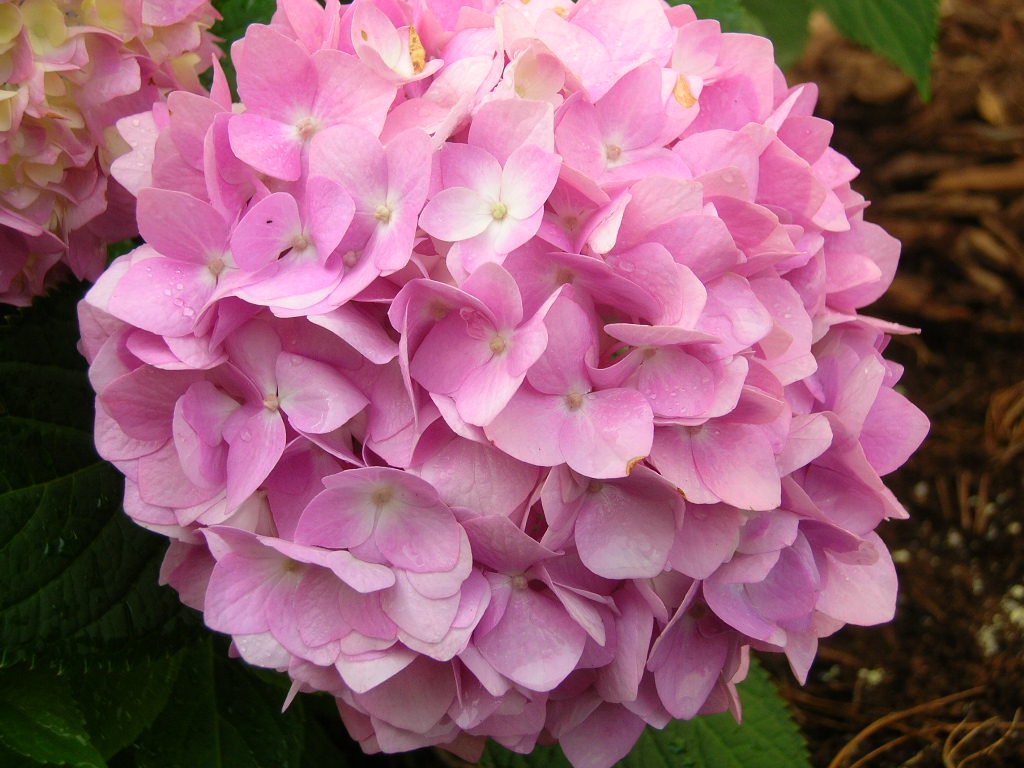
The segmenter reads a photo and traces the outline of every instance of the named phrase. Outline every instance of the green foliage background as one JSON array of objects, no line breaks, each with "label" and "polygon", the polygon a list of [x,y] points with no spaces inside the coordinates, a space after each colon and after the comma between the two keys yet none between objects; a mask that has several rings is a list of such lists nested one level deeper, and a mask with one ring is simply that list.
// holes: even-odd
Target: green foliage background
[{"label": "green foliage background", "polygon": [[[367,764],[346,736],[328,696],[301,696],[281,714],[289,683],[228,658],[226,640],[205,634],[195,613],[181,606],[172,590],[156,586],[164,540],[133,525],[121,511],[122,477],[95,454],[92,437],[93,402],[84,362],[78,353],[75,306],[85,286],[71,285],[27,310],[4,310],[0,317],[0,766],[8,768],[51,765],[90,768],[304,768]],[[938,24],[938,0],[691,0],[699,16],[718,18],[726,30],[762,33],[773,38],[780,64],[793,63],[806,43],[809,14],[821,6],[844,33],[890,58],[913,77],[923,95],[929,94],[929,67]],[[725,715],[673,723],[662,732],[648,730],[622,766],[629,768],[804,768],[809,765],[804,742],[765,672],[755,662],[741,692],[746,718],[742,728]],[[271,0],[224,0],[215,3],[224,17],[213,30],[228,44],[242,35],[248,23],[269,20],[276,4]],[[543,748],[528,758],[491,746],[482,764],[487,768],[565,768],[568,764],[557,748]],[[370,760],[377,765],[436,765],[436,757]]]}]

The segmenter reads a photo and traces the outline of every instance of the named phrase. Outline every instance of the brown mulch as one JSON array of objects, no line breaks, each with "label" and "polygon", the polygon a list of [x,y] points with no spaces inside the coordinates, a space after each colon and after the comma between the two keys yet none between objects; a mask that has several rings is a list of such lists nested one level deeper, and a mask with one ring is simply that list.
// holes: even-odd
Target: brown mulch
[{"label": "brown mulch", "polygon": [[904,242],[901,270],[889,294],[871,311],[923,330],[921,335],[894,339],[887,354],[907,366],[902,387],[932,418],[932,431],[922,450],[889,481],[912,515],[911,521],[886,524],[881,531],[897,559],[902,591],[896,621],[881,628],[848,628],[824,642],[807,686],[797,686],[781,664],[772,664],[811,744],[815,765],[839,768],[906,766],[916,768],[1015,768],[1024,765],[1024,191],[1024,3],[1019,0],[953,0],[944,3],[932,103],[923,104],[907,79],[886,62],[840,39],[823,19],[817,19],[812,43],[793,80],[815,80],[821,87],[821,115],[838,123],[834,144],[864,170],[855,186],[875,202],[866,214]]}]

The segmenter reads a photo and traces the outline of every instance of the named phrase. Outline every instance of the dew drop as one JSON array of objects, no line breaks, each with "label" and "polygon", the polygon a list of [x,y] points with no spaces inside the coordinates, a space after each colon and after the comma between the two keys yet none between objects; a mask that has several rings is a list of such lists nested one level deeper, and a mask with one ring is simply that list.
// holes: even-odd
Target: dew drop
[{"label": "dew drop", "polygon": [[245,429],[241,431],[240,436],[241,440],[245,442],[250,442],[252,438],[252,434],[249,429]]},{"label": "dew drop", "polygon": [[168,288],[163,290],[163,292],[162,292],[164,296],[169,297],[172,295],[172,291]]},{"label": "dew drop", "polygon": [[173,300],[173,304],[178,307],[182,307],[184,305],[184,301],[180,298],[176,298]]},{"label": "dew drop", "polygon": [[131,125],[134,127],[138,127],[142,124],[139,118],[133,118],[131,121]]},{"label": "dew drop", "polygon": [[182,312],[182,316],[186,318],[190,318],[195,315],[195,311],[192,307],[184,307]]},{"label": "dew drop", "polygon": [[178,291],[183,291],[184,287],[183,283],[180,282],[175,285],[175,289]]}]

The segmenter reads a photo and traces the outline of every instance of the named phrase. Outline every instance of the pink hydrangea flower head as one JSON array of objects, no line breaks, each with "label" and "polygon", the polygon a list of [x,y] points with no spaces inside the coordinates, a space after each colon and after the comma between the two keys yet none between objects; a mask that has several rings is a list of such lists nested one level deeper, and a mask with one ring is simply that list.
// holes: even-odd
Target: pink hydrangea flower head
[{"label": "pink hydrangea flower head", "polygon": [[[126,476],[125,510],[139,523],[174,540],[161,574],[248,663],[290,674],[296,690],[330,692],[349,731],[369,753],[438,746],[475,761],[489,737],[519,753],[556,740],[576,768],[607,768],[631,749],[645,727],[740,708],[736,687],[748,670],[750,650],[784,653],[798,679],[805,679],[819,640],[848,623],[872,625],[891,619],[897,589],[892,561],[875,529],[883,519],[907,516],[881,478],[905,462],[927,433],[927,418],[895,389],[903,370],[882,356],[890,334],[912,331],[860,314],[892,280],[900,245],[863,216],[864,200],[850,189],[857,170],[828,146],[831,126],[813,116],[814,90],[786,85],[765,42],[652,0],[429,2],[282,0],[271,24],[254,26],[234,48],[240,104],[218,77],[209,96],[183,92],[117,125],[132,149],[114,163],[114,176],[137,200],[138,226],[147,244],[113,262],[80,305],[83,342],[97,396],[96,445]],[[49,231],[24,225],[12,237],[47,254],[17,268],[38,280],[59,251]]]},{"label": "pink hydrangea flower head", "polygon": [[[0,7],[0,68],[5,74],[4,90],[0,91],[0,163],[3,167],[0,194],[0,302],[24,306],[69,272],[79,279],[94,280],[105,267],[106,244],[136,235],[133,199],[120,184],[110,178],[111,164],[135,145],[139,131],[123,140],[114,128],[117,121],[150,109],[173,89],[201,92],[198,74],[208,66],[217,49],[208,28],[220,17],[209,1],[172,2],[162,0],[128,3],[98,3],[79,0],[15,0]],[[130,117],[141,130],[143,117]]]}]

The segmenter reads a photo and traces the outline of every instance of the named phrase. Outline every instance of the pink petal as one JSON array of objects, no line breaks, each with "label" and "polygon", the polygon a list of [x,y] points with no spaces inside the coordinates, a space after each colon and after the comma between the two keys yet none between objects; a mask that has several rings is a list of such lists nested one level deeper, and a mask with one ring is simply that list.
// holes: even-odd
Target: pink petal
[{"label": "pink petal", "polygon": [[314,54],[313,59],[317,72],[318,85],[314,108],[315,116],[325,125],[344,123],[355,125],[378,137],[383,128],[389,110],[396,96],[396,87],[375,74],[364,64],[354,57],[336,50],[321,49]]},{"label": "pink petal", "polygon": [[294,239],[303,233],[298,206],[293,196],[283,193],[274,193],[257,202],[246,214],[235,228],[230,238],[232,255],[240,268],[254,272],[277,259],[283,251],[291,247]]},{"label": "pink petal", "polygon": [[636,462],[647,457],[651,452],[653,437],[653,413],[645,397],[635,390],[613,389],[585,395],[581,408],[568,412],[559,434],[558,444],[567,464],[576,471],[588,477],[597,478],[625,477]]},{"label": "pink petal", "polygon": [[530,145],[549,153],[554,151],[554,128],[553,111],[551,105],[540,101],[516,99],[498,99],[486,103],[474,114],[469,135],[470,145],[482,148],[504,165],[519,147]]},{"label": "pink petal", "polygon": [[538,392],[528,385],[521,386],[507,406],[483,429],[488,438],[501,450],[517,459],[536,466],[554,467],[564,461],[559,443],[559,436],[562,424],[567,419],[562,397],[547,395]]},{"label": "pink petal", "polygon": [[619,706],[605,703],[599,707],[578,726],[559,736],[559,744],[574,768],[609,768],[628,755],[646,727],[644,720]]},{"label": "pink petal", "polygon": [[372,212],[376,206],[385,202],[388,191],[388,167],[384,149],[377,137],[359,126],[341,124],[327,128],[313,136],[310,147],[310,171],[338,181],[357,203],[361,210]]},{"label": "pink petal", "polygon": [[453,242],[470,239],[484,232],[494,220],[491,210],[491,204],[476,192],[464,187],[449,187],[436,195],[427,203],[420,217],[420,226],[430,235],[444,241]]},{"label": "pink petal", "polygon": [[545,151],[534,145],[526,145],[516,150],[508,159],[502,172],[501,187],[501,200],[508,208],[509,214],[515,218],[524,219],[532,215],[543,206],[558,179],[561,161],[558,155]]},{"label": "pink petal", "polygon": [[682,503],[675,489],[653,472],[638,467],[630,477],[622,481],[601,483],[582,498],[574,535],[582,562],[595,574],[611,579],[652,578],[660,574],[665,567],[675,534],[675,516]]},{"label": "pink petal", "polygon": [[337,549],[344,549],[358,546],[368,540],[372,534],[376,521],[375,511],[369,505],[361,504],[350,488],[328,488],[315,497],[304,510],[296,527],[294,538],[297,543]]},{"label": "pink petal", "polygon": [[330,432],[342,426],[369,404],[364,394],[331,366],[309,358],[285,352],[277,358],[276,375],[281,408],[286,412],[290,424],[299,431],[320,434]]},{"label": "pink petal", "polygon": [[691,443],[695,465],[705,486],[721,500],[742,509],[765,510],[777,508],[781,502],[781,485],[771,445],[763,429],[753,426],[713,422],[694,434]]},{"label": "pink petal", "polygon": [[461,528],[450,511],[439,500],[435,506],[381,512],[374,535],[374,540],[381,553],[396,567],[422,573],[451,570],[458,561],[461,542]]},{"label": "pink petal", "polygon": [[110,299],[109,310],[113,315],[141,329],[163,336],[184,336],[192,332],[198,318],[206,307],[216,285],[216,278],[204,265],[161,258],[151,258],[136,262],[118,282]]},{"label": "pink petal", "polygon": [[[228,244],[228,230],[221,214],[208,204],[188,194],[165,189],[147,188],[139,193],[137,212],[140,234],[160,254],[172,259],[204,265],[209,256],[222,254]],[[182,222],[189,222],[188,226],[182,226]]]},{"label": "pink petal", "polygon": [[[582,654],[587,636],[583,629],[567,615],[559,603],[547,595],[524,587],[513,589],[502,619],[495,628],[483,636],[475,638],[475,645],[485,659],[499,672],[518,684],[539,692],[550,691],[565,679],[574,668]],[[530,627],[530,632],[523,632],[522,627]]]},{"label": "pink petal", "polygon": [[301,173],[301,143],[295,128],[291,125],[253,113],[240,113],[232,116],[228,124],[228,130],[231,149],[238,159],[260,172],[276,178],[288,181],[297,180]]},{"label": "pink petal", "polygon": [[502,171],[502,167],[492,154],[471,144],[449,143],[442,148],[440,155],[441,179],[444,187],[466,187],[491,200],[497,200],[500,194]]},{"label": "pink petal", "polygon": [[294,120],[295,111],[311,108],[316,90],[316,73],[309,55],[296,43],[268,26],[254,24],[246,31],[239,70],[238,91],[240,99],[250,111],[280,121]]},{"label": "pink petal", "polygon": [[227,464],[227,499],[229,508],[235,508],[248,498],[264,481],[276,465],[284,450],[286,439],[284,423],[279,414],[263,407],[242,422],[236,435],[230,440]]},{"label": "pink petal", "polygon": [[396,574],[396,585],[384,592],[381,597],[381,605],[386,615],[403,631],[423,642],[432,643],[439,642],[448,633],[457,614],[460,600],[459,594],[443,599],[429,599],[419,594],[409,582],[403,571],[399,570]]}]

